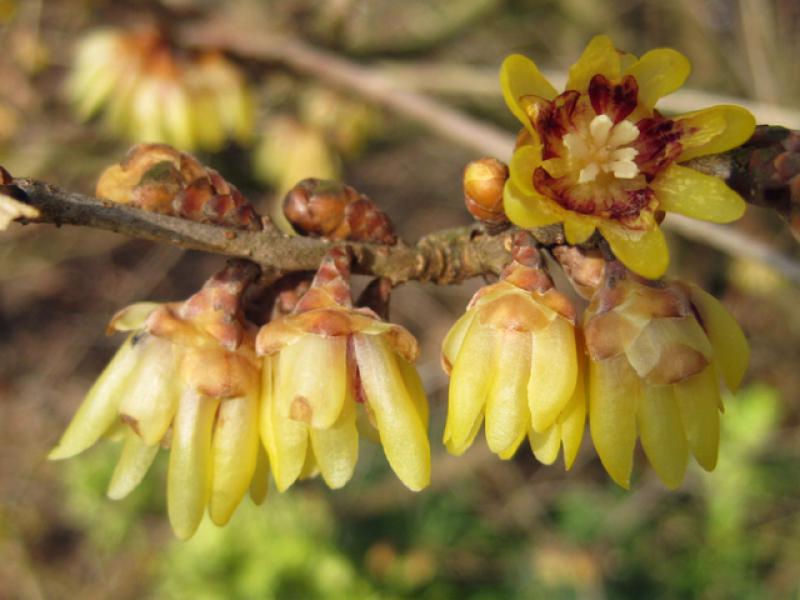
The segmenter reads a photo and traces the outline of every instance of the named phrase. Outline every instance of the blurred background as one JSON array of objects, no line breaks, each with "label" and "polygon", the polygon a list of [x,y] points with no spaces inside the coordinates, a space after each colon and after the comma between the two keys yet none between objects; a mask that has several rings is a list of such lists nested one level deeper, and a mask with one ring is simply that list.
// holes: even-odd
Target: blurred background
[{"label": "blurred background", "polygon": [[[364,442],[355,478],[342,491],[330,492],[320,480],[304,481],[282,496],[273,489],[261,508],[245,500],[225,530],[206,523],[189,543],[173,540],[165,515],[164,460],[124,502],[108,501],[104,492],[119,451],[110,442],[62,464],[44,460],[92,382],[121,340],[103,336],[105,324],[114,311],[136,300],[172,301],[186,298],[223,263],[223,259],[87,229],[13,225],[0,238],[0,599],[276,598],[499,599],[558,598],[798,598],[800,588],[800,287],[761,262],[671,235],[672,274],[693,280],[722,299],[743,325],[752,345],[752,363],[742,392],[727,399],[719,467],[710,475],[693,466],[680,490],[668,492],[638,457],[633,491],[618,489],[604,473],[586,438],[573,470],[538,465],[525,445],[506,463],[489,454],[481,437],[464,457],[450,458],[440,444],[448,383],[438,364],[439,343],[481,281],[440,288],[409,283],[394,293],[391,316],[419,337],[423,351],[419,366],[432,406],[433,486],[418,494],[409,493],[390,472],[379,448]],[[433,0],[226,0],[0,0],[0,163],[15,175],[36,177],[90,194],[100,170],[123,156],[142,130],[101,110],[83,120],[66,90],[76,48],[97,28],[161,27],[179,40],[184,27],[232,28],[242,40],[294,39],[389,78],[397,84],[514,135],[517,126],[503,105],[496,76],[502,58],[513,51],[528,54],[558,81],[592,35],[607,32],[620,47],[638,54],[666,44],[688,55],[694,67],[687,89],[664,101],[664,111],[689,110],[720,102],[748,103],[760,121],[800,128],[800,4],[795,0],[463,0],[437,3]],[[251,126],[214,143],[195,143],[194,154],[220,171],[266,212],[292,183],[305,176],[341,177],[383,205],[408,242],[433,229],[469,223],[461,198],[461,169],[480,153],[430,123],[410,119],[327,78],[310,76],[283,59],[228,56],[248,90]],[[776,216],[754,207],[731,230],[797,258],[797,244]]]}]

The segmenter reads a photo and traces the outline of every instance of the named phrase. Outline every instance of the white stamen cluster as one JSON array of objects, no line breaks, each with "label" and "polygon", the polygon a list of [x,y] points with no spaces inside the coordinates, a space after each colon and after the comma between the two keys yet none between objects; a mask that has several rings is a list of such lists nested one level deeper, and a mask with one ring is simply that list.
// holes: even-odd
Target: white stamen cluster
[{"label": "white stamen cluster", "polygon": [[603,114],[595,117],[590,123],[587,131],[565,134],[562,139],[569,153],[571,161],[582,166],[579,175],[578,183],[594,182],[600,172],[611,173],[618,179],[631,179],[639,174],[639,169],[634,160],[639,151],[627,145],[638,139],[639,129],[631,122],[625,119],[615,125],[607,115]]}]

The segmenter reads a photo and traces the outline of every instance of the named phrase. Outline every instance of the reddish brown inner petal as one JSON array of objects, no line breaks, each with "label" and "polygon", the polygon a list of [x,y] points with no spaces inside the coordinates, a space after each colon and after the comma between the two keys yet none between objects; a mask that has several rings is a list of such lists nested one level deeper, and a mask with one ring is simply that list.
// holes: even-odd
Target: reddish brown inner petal
[{"label": "reddish brown inner petal", "polygon": [[574,125],[580,93],[574,90],[569,90],[557,96],[554,100],[543,105],[536,117],[535,127],[539,134],[543,144],[543,158],[547,159],[558,156],[562,138],[565,134],[574,129]]},{"label": "reddish brown inner petal", "polygon": [[634,77],[629,75],[624,78],[621,83],[612,85],[609,79],[601,74],[597,74],[590,81],[588,92],[593,109],[597,115],[605,114],[610,117],[615,124],[620,122],[629,116],[636,108],[638,101],[638,85]]},{"label": "reddish brown inner petal", "polygon": [[683,133],[683,128],[678,122],[657,116],[643,119],[636,124],[639,129],[639,136],[632,146],[638,151],[635,161],[641,172],[651,181],[662,170],[677,159],[682,151],[682,145],[680,139]]}]

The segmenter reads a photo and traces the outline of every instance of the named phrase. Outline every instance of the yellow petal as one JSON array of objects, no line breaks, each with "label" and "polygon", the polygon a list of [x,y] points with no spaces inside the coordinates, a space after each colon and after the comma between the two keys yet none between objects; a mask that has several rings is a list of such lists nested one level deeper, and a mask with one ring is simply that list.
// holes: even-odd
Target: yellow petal
[{"label": "yellow petal", "polygon": [[510,221],[521,228],[537,228],[563,221],[563,215],[555,209],[552,202],[543,196],[539,195],[525,197],[510,179],[504,187],[504,209]]},{"label": "yellow petal", "polygon": [[352,337],[356,358],[366,399],[373,411],[386,457],[394,471],[405,485],[415,491],[425,488],[430,482],[430,451],[426,428],[423,424],[406,389],[395,358],[382,338],[357,334]]},{"label": "yellow petal", "polygon": [[150,337],[142,341],[141,357],[134,374],[129,381],[123,394],[118,409],[121,417],[142,439],[145,444],[151,446],[159,443],[172,422],[177,406],[179,393],[172,344],[160,338]]},{"label": "yellow petal", "polygon": [[672,390],[672,386],[664,385],[655,386],[645,385],[638,413],[638,425],[643,448],[652,466],[665,485],[671,489],[677,488],[683,480],[688,459],[688,447],[680,414]]},{"label": "yellow petal", "polygon": [[594,75],[601,74],[614,81],[619,78],[621,69],[620,55],[610,38],[605,35],[598,35],[591,40],[576,63],[570,67],[568,80],[566,86],[566,90],[576,90],[580,92],[586,92],[590,81]]},{"label": "yellow petal", "polygon": [[509,175],[514,184],[516,189],[524,196],[539,196],[538,192],[534,186],[533,177],[535,170],[542,165],[542,153],[540,144],[533,145],[530,144],[521,146],[514,151],[509,166]]},{"label": "yellow petal", "polygon": [[277,489],[282,492],[289,488],[301,475],[306,461],[306,455],[308,451],[308,427],[305,423],[286,418],[280,415],[274,402],[269,406],[263,406],[262,411],[262,439],[266,429],[269,440],[267,447],[271,466]]},{"label": "yellow petal", "polygon": [[560,428],[556,423],[541,432],[537,432],[531,427],[528,431],[529,442],[533,453],[537,460],[546,465],[551,465],[556,461],[561,443]]},{"label": "yellow petal", "polygon": [[192,536],[200,523],[208,501],[211,484],[211,440],[213,423],[220,401],[201,396],[189,388],[181,395],[174,423],[170,453],[167,489],[167,500],[169,520],[177,537],[185,540]]},{"label": "yellow petal", "polygon": [[449,442],[452,447],[462,452],[467,449],[467,443],[483,412],[493,376],[493,362],[492,357],[498,346],[497,342],[499,334],[496,330],[481,323],[479,319],[475,319],[467,333],[453,368],[449,389],[447,423],[445,429],[445,442]]},{"label": "yellow petal", "polygon": [[642,391],[639,379],[623,355],[600,362],[590,361],[589,372],[589,422],[591,436],[596,450],[605,469],[617,484],[627,489],[630,485],[630,479],[633,463],[633,454],[637,435],[636,426],[636,416]]},{"label": "yellow petal", "polygon": [[140,356],[138,344],[133,343],[135,336],[130,336],[120,348],[90,390],[57,445],[48,455],[49,460],[65,459],[76,455],[92,445],[118,420],[118,405],[121,394],[127,384]]},{"label": "yellow petal", "polygon": [[697,286],[690,285],[691,300],[702,320],[702,325],[708,336],[714,351],[714,364],[721,374],[726,385],[732,392],[737,390],[747,370],[750,352],[748,343],[743,332],[733,316],[717,299]]},{"label": "yellow petal", "polygon": [[717,379],[713,367],[709,368],[689,379],[674,386],[674,393],[690,448],[697,461],[705,470],[710,471],[716,466],[718,453],[720,429],[719,420],[719,408],[721,404]]},{"label": "yellow petal", "polygon": [[659,279],[664,273],[669,263],[669,253],[665,238],[658,226],[646,231],[639,231],[627,230],[617,225],[601,224],[599,227],[602,234],[609,244],[616,258],[632,271],[648,279]]},{"label": "yellow petal", "polygon": [[221,526],[226,524],[250,487],[256,468],[259,446],[258,399],[255,389],[253,393],[242,397],[226,399],[221,403],[215,425],[212,444],[213,481],[209,503],[209,515],[214,523]]},{"label": "yellow petal", "polygon": [[358,458],[358,433],[356,425],[356,405],[352,394],[348,394],[342,411],[337,421],[330,428],[324,429],[309,428],[311,444],[316,461],[323,478],[328,486],[333,489],[341,488],[349,481],[353,474]]},{"label": "yellow petal", "polygon": [[278,370],[280,355],[276,354],[264,359],[262,366],[261,399],[260,406],[260,429],[262,442],[267,451],[270,465],[277,488],[282,492],[292,485],[300,475],[305,461],[308,445],[307,427],[304,423],[276,417],[275,400],[275,375]]},{"label": "yellow petal", "polygon": [[576,216],[569,216],[564,221],[564,230],[566,238],[569,244],[575,245],[583,243],[592,235],[595,230],[595,223],[592,219]]},{"label": "yellow petal", "polygon": [[755,130],[756,121],[754,116],[747,109],[733,105],[719,105],[695,112],[682,115],[674,118],[684,127],[685,131],[680,140],[683,150],[677,161],[683,162],[696,157],[723,152],[741,145],[749,140]]},{"label": "yellow petal", "polygon": [[442,344],[442,365],[446,373],[450,375],[457,356],[460,351],[464,338],[476,315],[477,311],[473,309],[466,311],[449,330]]},{"label": "yellow petal", "polygon": [[397,361],[403,380],[410,397],[425,428],[427,429],[429,418],[429,409],[428,400],[420,377],[414,365],[410,363],[398,356]]},{"label": "yellow petal", "polygon": [[532,127],[530,120],[524,108],[520,103],[520,97],[534,95],[551,100],[557,95],[557,91],[553,87],[541,73],[535,63],[526,57],[518,54],[514,54],[506,57],[501,67],[500,74],[500,83],[504,99],[508,107],[511,111],[529,131],[535,132]]},{"label": "yellow petal", "polygon": [[262,504],[266,497],[268,492],[269,472],[269,460],[263,445],[259,444],[257,456],[256,466],[252,481],[250,488],[250,496],[254,504],[258,505]]},{"label": "yellow petal", "polygon": [[114,500],[125,498],[139,484],[146,474],[156,457],[159,449],[158,445],[149,446],[144,444],[139,436],[129,430],[125,434],[123,448],[110,482],[107,492],[108,497]]},{"label": "yellow petal", "polygon": [[519,446],[525,435],[529,420],[527,390],[531,360],[531,333],[510,330],[503,331],[499,337],[497,349],[492,359],[494,363],[492,381],[488,394],[485,417],[485,433],[488,446],[496,454],[506,453]]},{"label": "yellow petal", "polygon": [[536,431],[542,432],[553,424],[570,399],[574,391],[577,378],[577,360],[574,329],[570,323],[561,317],[557,317],[548,326],[534,334],[531,355],[531,371],[527,389],[532,428]]},{"label": "yellow petal", "polygon": [[579,359],[579,366],[575,389],[569,402],[557,419],[556,423],[560,430],[560,436],[564,451],[565,470],[571,469],[580,448],[585,428],[586,418],[586,396],[585,383],[582,364],[583,360],[582,355]]},{"label": "yellow petal", "polygon": [[719,178],[701,173],[693,169],[673,164],[654,180],[651,186],[655,192],[661,210],[682,214],[693,218],[720,223],[727,223],[739,219],[745,212],[746,204],[742,198]]},{"label": "yellow petal", "polygon": [[330,427],[338,418],[344,402],[346,383],[346,366],[347,336],[325,336],[309,334],[303,336],[294,343],[281,350],[278,374],[276,382],[276,406],[282,417],[304,422],[314,428],[323,429]]},{"label": "yellow petal", "polygon": [[638,102],[651,110],[659,99],[672,93],[681,87],[691,71],[691,66],[687,58],[682,54],[672,49],[666,48],[659,48],[647,52],[636,62],[624,71],[624,75],[634,75],[638,85]]}]

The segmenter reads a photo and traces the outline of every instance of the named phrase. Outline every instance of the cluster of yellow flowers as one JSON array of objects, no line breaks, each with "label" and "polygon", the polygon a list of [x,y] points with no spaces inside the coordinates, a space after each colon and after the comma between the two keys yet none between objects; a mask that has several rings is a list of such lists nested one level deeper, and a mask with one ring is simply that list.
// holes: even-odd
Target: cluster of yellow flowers
[{"label": "cluster of yellow flowers", "polygon": [[343,486],[351,477],[358,457],[359,431],[382,444],[389,462],[401,480],[413,491],[427,486],[430,476],[430,453],[427,435],[428,406],[422,385],[412,363],[418,355],[417,342],[405,328],[384,322],[369,308],[353,308],[350,298],[348,257],[336,249],[325,259],[311,286],[290,313],[271,321],[260,330],[243,316],[241,298],[259,270],[247,262],[232,263],[186,302],[175,304],[138,303],[119,312],[111,321],[110,330],[132,332],[90,391],[50,457],[55,460],[73,457],[104,437],[124,439],[123,450],[108,490],[110,498],[124,498],[142,480],[161,446],[169,448],[168,511],[175,534],[186,539],[194,533],[206,509],[214,523],[224,525],[249,489],[255,502],[264,500],[270,468],[278,490],[284,491],[298,479],[320,475],[333,489]]},{"label": "cluster of yellow flowers", "polygon": [[[638,58],[617,51],[604,35],[594,39],[571,71],[566,92],[557,95],[528,58],[510,56],[500,74],[506,101],[525,126],[508,170],[498,161],[479,161],[469,170],[468,205],[473,213],[499,227],[507,218],[524,229],[562,222],[569,245],[553,252],[580,294],[590,301],[581,324],[571,301],[556,289],[530,233],[521,230],[513,236],[512,259],[497,282],[480,288],[443,342],[442,363],[451,380],[443,443],[456,456],[470,448],[483,423],[490,451],[510,460],[526,437],[537,460],[553,464],[562,448],[567,470],[575,462],[588,418],[592,441],[603,465],[619,486],[629,487],[637,437],[656,473],[669,488],[681,485],[691,453],[704,470],[714,469],[719,443],[720,379],[729,390],[737,389],[747,367],[749,348],[741,329],[720,302],[694,285],[660,279],[669,260],[658,222],[666,210],[722,222],[739,217],[744,201],[716,178],[703,175],[677,162],[740,145],[753,131],[753,117],[738,107],[717,107],[670,119],[653,109],[657,99],[678,87],[689,73],[687,60],[672,50],[655,50]],[[134,304],[113,317],[110,329],[132,333],[93,387],[50,458],[73,457],[105,436],[124,439],[122,454],[109,487],[109,496],[120,499],[139,483],[161,447],[169,447],[168,504],[170,520],[178,537],[191,537],[206,510],[215,523],[224,525],[249,489],[255,502],[265,497],[269,472],[281,492],[300,479],[320,474],[330,488],[340,488],[352,478],[358,456],[360,434],[379,441],[394,472],[409,489],[420,490],[429,484],[428,402],[415,365],[418,343],[404,327],[384,321],[372,309],[353,306],[349,281],[350,257],[335,246],[323,261],[310,287],[297,287],[290,311],[278,312],[260,328],[243,316],[242,299],[258,272],[249,262],[232,263],[183,304]],[[305,233],[392,243],[395,239],[387,218],[353,190],[308,181],[288,195],[287,211]],[[156,192],[140,188],[135,153],[109,180],[115,185],[133,183],[141,205]],[[618,260],[586,257],[577,245],[587,240],[598,228]],[[168,154],[177,173],[189,168],[185,159]],[[216,191],[231,191],[205,170]],[[232,199],[224,207],[241,209]]]},{"label": "cluster of yellow flowers", "polygon": [[80,117],[88,119],[103,110],[105,123],[112,132],[135,141],[166,142],[185,150],[199,149],[219,150],[229,136],[245,143],[251,138],[254,116],[253,101],[245,79],[237,67],[216,50],[202,51],[191,54],[178,52],[159,31],[150,29],[129,33],[112,30],[97,31],[86,37],[79,46],[68,86],[68,90]]}]

